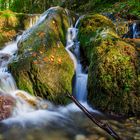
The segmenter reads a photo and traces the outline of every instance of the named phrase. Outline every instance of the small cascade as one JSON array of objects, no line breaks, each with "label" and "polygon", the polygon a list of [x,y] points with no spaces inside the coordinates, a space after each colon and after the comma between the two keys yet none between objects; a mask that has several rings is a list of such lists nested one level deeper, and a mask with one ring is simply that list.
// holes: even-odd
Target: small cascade
[{"label": "small cascade", "polygon": [[136,37],[136,39],[140,38],[140,21],[134,21],[130,23],[128,23],[128,32],[127,30],[126,34],[123,35],[123,38],[130,38],[135,39]]},{"label": "small cascade", "polygon": [[36,23],[38,20],[40,16],[41,15],[34,14],[30,14],[30,16],[29,14],[27,18],[24,22],[25,30],[29,29],[30,28],[35,24],[36,24]]},{"label": "small cascade", "polygon": [[20,36],[18,36],[16,41],[10,42],[12,43],[7,44],[7,46],[0,51],[0,91],[5,94],[5,93],[10,95],[11,96],[16,99],[16,104],[15,108],[13,112],[13,116],[15,116],[27,111],[28,110],[32,111],[34,108],[30,102],[35,102],[35,98],[28,94],[28,93],[18,90],[14,79],[10,72],[8,70],[8,64],[12,61],[15,56],[15,54],[18,48],[17,49],[17,44],[20,38]]},{"label": "small cascade", "polygon": [[140,38],[140,23],[134,22],[132,25],[132,30],[133,38]]},{"label": "small cascade", "polygon": [[47,17],[50,12],[51,14],[51,10],[54,10],[58,8],[56,7],[52,7],[50,8],[39,17],[37,21],[33,26],[32,24],[32,27],[27,29],[23,34],[20,40],[21,41],[23,41],[27,39],[35,28],[37,26],[44,21]]},{"label": "small cascade", "polygon": [[10,62],[11,62],[13,57],[14,57],[14,54],[17,50],[17,41],[13,41],[15,42],[12,42],[8,44],[7,45],[5,48],[0,51],[0,90],[3,92],[7,92],[5,93],[11,92],[17,89],[15,82],[12,76],[9,72],[7,67]]},{"label": "small cascade", "polygon": [[[75,90],[76,98],[81,102],[87,102],[87,80],[88,76],[87,73],[85,73],[82,67],[82,65],[80,61],[80,45],[77,39],[77,37],[78,31],[77,26],[79,22],[79,20],[82,20],[80,19],[84,17],[82,15],[78,20],[75,25],[75,27],[71,26],[68,30],[67,37],[67,44],[66,49],[70,55],[70,56],[72,59],[73,60],[76,72],[76,79],[75,88],[74,86]],[[72,50],[73,52],[73,53],[71,52]]]},{"label": "small cascade", "polygon": [[66,49],[68,53],[73,61],[75,70],[76,70],[77,66],[77,61],[75,55],[70,51],[72,48],[74,44],[74,39],[76,38],[77,34],[77,29],[72,27],[71,26],[68,30],[67,34],[67,38]]}]

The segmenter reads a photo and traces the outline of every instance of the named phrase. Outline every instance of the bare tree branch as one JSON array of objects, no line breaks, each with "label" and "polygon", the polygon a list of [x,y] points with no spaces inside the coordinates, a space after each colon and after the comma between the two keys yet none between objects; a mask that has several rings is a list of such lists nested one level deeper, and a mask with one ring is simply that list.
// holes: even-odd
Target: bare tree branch
[{"label": "bare tree branch", "polygon": [[111,127],[112,126],[110,126],[106,123],[104,123],[101,121],[95,118],[85,107],[81,104],[71,95],[67,92],[67,97],[71,99],[81,110],[85,113],[87,117],[91,119],[95,124],[104,130],[116,140],[121,140],[121,139],[118,135]]}]

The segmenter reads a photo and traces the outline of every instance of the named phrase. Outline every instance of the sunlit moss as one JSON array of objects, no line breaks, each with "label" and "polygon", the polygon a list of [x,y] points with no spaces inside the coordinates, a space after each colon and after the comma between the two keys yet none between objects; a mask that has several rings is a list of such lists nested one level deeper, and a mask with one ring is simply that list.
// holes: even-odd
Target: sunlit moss
[{"label": "sunlit moss", "polygon": [[88,61],[90,61],[90,56],[91,56],[90,54],[92,49],[92,45],[90,45],[94,40],[94,39],[96,36],[98,32],[96,31],[104,28],[111,28],[114,32],[115,28],[115,27],[111,20],[110,20],[106,17],[102,15],[98,14],[94,14],[96,15],[89,15],[83,16],[85,17],[81,19],[78,28],[79,26],[79,30],[78,37],[80,42],[81,48],[86,54],[84,55],[86,56]]},{"label": "sunlit moss", "polygon": [[5,11],[0,12],[0,48],[3,47],[4,43],[5,43],[9,41],[16,35],[16,31],[15,29],[18,23],[18,20],[15,14],[14,12],[13,14],[13,12],[9,10],[5,10]]},{"label": "sunlit moss", "polygon": [[18,20],[15,13],[9,10],[6,10],[0,13],[0,27],[1,27],[5,28],[3,27],[7,28],[10,27],[8,28],[12,27],[16,27],[17,23],[18,25]]}]

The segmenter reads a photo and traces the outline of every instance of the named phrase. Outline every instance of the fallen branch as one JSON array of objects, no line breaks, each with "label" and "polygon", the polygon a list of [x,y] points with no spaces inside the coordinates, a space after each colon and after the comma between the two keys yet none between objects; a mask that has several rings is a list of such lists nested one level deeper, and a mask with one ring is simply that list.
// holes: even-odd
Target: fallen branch
[{"label": "fallen branch", "polygon": [[87,117],[91,119],[95,124],[104,130],[116,140],[121,140],[121,139],[118,135],[107,123],[102,123],[104,122],[100,121],[93,116],[85,107],[81,104],[71,95],[67,92],[67,97],[69,97],[81,110],[85,113]]}]

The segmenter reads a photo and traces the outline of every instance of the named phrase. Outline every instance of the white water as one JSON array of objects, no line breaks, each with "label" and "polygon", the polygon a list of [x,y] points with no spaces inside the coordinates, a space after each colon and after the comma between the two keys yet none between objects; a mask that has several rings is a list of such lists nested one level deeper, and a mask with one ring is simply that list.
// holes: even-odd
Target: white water
[{"label": "white water", "polygon": [[137,37],[136,24],[135,22],[133,25],[133,38],[136,38]]},{"label": "white water", "polygon": [[31,24],[32,27],[26,30],[23,34],[21,40],[22,41],[26,40],[30,35],[35,28],[46,19],[49,13],[51,13],[51,10],[54,10],[58,8],[59,7],[52,7],[50,8],[42,14],[39,18],[36,23],[33,24],[35,25]]},{"label": "white water", "polygon": [[[13,111],[12,115],[10,119],[14,120],[13,119],[13,118],[17,120],[16,117],[25,118],[25,116],[29,116],[29,119],[31,115],[30,113],[32,113],[38,109],[46,109],[46,108],[49,103],[40,98],[37,98],[32,96],[28,93],[24,91],[19,90],[17,87],[14,79],[10,72],[8,70],[8,64],[13,61],[13,60],[16,56],[16,51],[17,53],[18,49],[17,45],[20,40],[24,35],[17,37],[16,41],[13,41],[9,43],[1,50],[0,51],[0,91],[4,94],[8,94],[14,98],[16,99],[16,104]],[[44,16],[39,19],[38,24],[42,22]],[[29,112],[29,115],[26,114],[28,114]]]},{"label": "white water", "polygon": [[133,38],[140,38],[140,32],[138,28],[139,24],[138,26],[136,22],[134,22],[132,26],[133,34]]},{"label": "white water", "polygon": [[31,13],[26,21],[25,25],[24,25],[26,30],[33,27],[33,24],[34,26],[37,22],[40,16],[41,15],[37,15],[33,14],[33,16]]},{"label": "white water", "polygon": [[[80,19],[84,17],[82,15],[77,21],[74,28],[73,26],[72,28],[72,26],[68,29],[67,38],[67,44],[66,49],[70,55],[71,59],[73,60],[76,71],[76,83],[75,90],[76,98],[81,102],[86,102],[87,104],[87,80],[88,76],[87,73],[85,73],[82,69],[82,65],[80,61],[80,44],[77,39],[77,37],[78,31],[77,26],[79,22],[79,20],[82,20]],[[73,52],[72,54],[70,50],[71,48],[74,53],[73,55]]]},{"label": "white water", "polygon": [[10,42],[12,43],[7,44],[7,46],[0,51],[0,59],[1,63],[0,68],[0,91],[4,93],[4,94],[8,94],[15,98],[16,100],[16,105],[12,115],[13,117],[24,113],[25,112],[27,112],[35,110],[35,108],[31,103],[30,105],[30,101],[34,102],[36,105],[37,107],[37,104],[38,100],[34,97],[23,91],[17,89],[16,83],[15,83],[14,79],[11,74],[8,70],[8,64],[12,61],[15,56],[15,52],[16,54],[18,47],[17,49],[17,44],[20,38],[20,36],[19,36],[16,41]]}]

